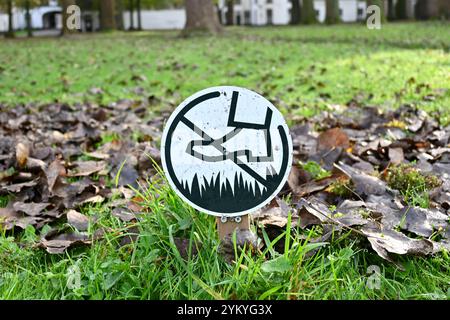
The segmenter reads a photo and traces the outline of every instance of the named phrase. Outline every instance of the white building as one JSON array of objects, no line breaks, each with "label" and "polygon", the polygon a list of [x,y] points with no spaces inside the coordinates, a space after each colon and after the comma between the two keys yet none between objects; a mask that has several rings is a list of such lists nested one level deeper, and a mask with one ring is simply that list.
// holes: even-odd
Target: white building
[{"label": "white building", "polygon": [[[186,22],[186,15],[184,7],[179,9],[153,10],[141,10],[141,22],[143,30],[157,30],[182,29]],[[124,12],[124,28],[127,30],[130,26],[130,16],[129,12]],[[134,23],[134,27],[137,27],[137,12],[135,12],[133,17]]]},{"label": "white building", "polygon": [[8,15],[4,13],[0,12],[0,32],[3,32],[7,30],[8,28]]},{"label": "white building", "polygon": [[[62,22],[61,7],[58,6],[56,1],[49,1],[49,4],[45,6],[41,6],[30,10],[32,28],[36,29],[62,29]],[[26,29],[26,11],[21,8],[13,8],[13,23],[14,29]],[[0,13],[0,32],[7,31],[8,27],[8,21],[9,19],[7,14],[3,12],[4,13]]]},{"label": "white building", "polygon": [[[292,4],[291,0],[235,0],[234,9],[234,24],[239,25],[284,25],[289,24],[291,17],[291,12]],[[358,0],[340,0],[339,5],[341,20],[344,22],[356,22],[364,19],[366,14],[366,1]],[[325,0],[314,0],[314,7],[318,21],[322,22],[325,20],[326,12]],[[227,9],[226,0],[219,0],[219,5],[222,21],[225,22]]]}]

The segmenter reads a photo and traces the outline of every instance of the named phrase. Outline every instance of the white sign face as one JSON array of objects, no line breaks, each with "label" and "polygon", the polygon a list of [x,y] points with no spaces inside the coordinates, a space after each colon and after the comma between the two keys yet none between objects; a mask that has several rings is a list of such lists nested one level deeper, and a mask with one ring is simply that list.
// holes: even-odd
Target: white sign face
[{"label": "white sign face", "polygon": [[188,98],[178,106],[169,119],[163,133],[161,145],[162,164],[170,185],[182,199],[198,210],[216,216],[235,216],[247,214],[262,207],[275,197],[286,181],[291,168],[292,156],[292,143],[287,126],[281,113],[267,100],[259,94],[244,88],[229,86],[207,88]]}]

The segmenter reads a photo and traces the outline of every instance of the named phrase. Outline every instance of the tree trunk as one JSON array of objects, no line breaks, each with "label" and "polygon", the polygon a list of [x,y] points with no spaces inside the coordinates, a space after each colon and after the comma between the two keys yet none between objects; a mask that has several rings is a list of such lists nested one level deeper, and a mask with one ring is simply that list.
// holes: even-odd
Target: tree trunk
[{"label": "tree trunk", "polygon": [[75,5],[75,0],[62,0],[62,28],[61,35],[67,35],[75,32],[77,30],[73,30],[69,29],[68,25],[67,21],[68,22],[69,15],[67,11],[67,8],[72,5]]},{"label": "tree trunk", "polygon": [[[387,21],[386,20],[385,12],[384,1],[385,0],[367,0],[366,3],[367,7],[371,6],[372,5],[376,5],[380,8],[381,20],[383,22]],[[368,17],[367,15],[366,19],[366,21]]]},{"label": "tree trunk", "polygon": [[134,30],[134,0],[129,0],[129,7],[130,21],[130,25],[129,30]]},{"label": "tree trunk", "polygon": [[418,0],[417,4],[416,5],[416,15],[417,19],[422,20],[435,19],[439,17],[439,0]]},{"label": "tree trunk", "polygon": [[32,37],[33,36],[32,29],[31,17],[30,8],[30,0],[26,0],[25,3],[26,14],[25,15],[26,23],[27,35],[28,37]]},{"label": "tree trunk", "polygon": [[219,22],[212,0],[185,0],[186,14],[186,24],[182,33],[185,36],[189,35],[198,31],[203,32],[207,32],[215,34],[222,32],[222,27]]},{"label": "tree trunk", "polygon": [[215,6],[218,18],[218,20],[221,25],[223,24],[222,17],[222,13],[220,8],[219,7],[218,3],[216,2]]},{"label": "tree trunk", "polygon": [[301,22],[304,24],[312,24],[317,23],[316,10],[315,12],[314,5],[314,0],[303,0],[303,6],[301,12]]},{"label": "tree trunk", "polygon": [[450,19],[450,1],[446,0],[440,0],[440,9],[439,7],[440,16],[445,19]]},{"label": "tree trunk", "polygon": [[5,35],[5,37],[9,38],[13,38],[14,37],[13,22],[13,7],[12,0],[8,0],[7,3],[8,22],[8,30]]},{"label": "tree trunk", "polygon": [[300,23],[301,17],[301,9],[300,0],[292,0],[291,3],[292,3],[291,12],[291,17],[290,24],[294,25],[298,25]]},{"label": "tree trunk", "polygon": [[138,24],[137,28],[138,30],[142,30],[141,12],[141,0],[136,0],[137,18],[137,24]]},{"label": "tree trunk", "polygon": [[408,19],[407,8],[407,0],[398,0],[396,6],[396,19],[403,20]]},{"label": "tree trunk", "polygon": [[339,2],[339,0],[326,0],[326,15],[325,22],[328,24],[335,24],[340,22]]},{"label": "tree trunk", "polygon": [[124,11],[123,4],[123,0],[118,0],[120,1],[116,1],[116,15],[115,20],[116,18],[116,26],[118,30],[124,30],[124,22],[123,15]]},{"label": "tree trunk", "polygon": [[388,8],[387,17],[389,21],[392,21],[396,19],[395,9],[395,5],[394,0],[388,0]]},{"label": "tree trunk", "polygon": [[116,29],[115,18],[115,0],[101,0],[100,5],[100,24],[101,30],[106,31],[112,30]]},{"label": "tree trunk", "polygon": [[234,24],[234,1],[232,0],[227,0],[226,3],[227,7],[226,18],[226,25],[230,26]]}]

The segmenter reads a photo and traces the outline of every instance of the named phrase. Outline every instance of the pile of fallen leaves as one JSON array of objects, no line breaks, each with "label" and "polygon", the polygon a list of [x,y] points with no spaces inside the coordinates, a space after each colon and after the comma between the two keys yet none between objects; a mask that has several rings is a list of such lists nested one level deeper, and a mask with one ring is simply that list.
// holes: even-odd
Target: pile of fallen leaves
[{"label": "pile of fallen leaves", "polygon": [[[160,155],[155,143],[160,139],[163,117],[154,117],[148,121],[148,106],[127,101],[122,101],[108,107],[89,104],[71,106],[56,104],[37,107],[30,105],[6,109],[0,105],[0,196],[7,196],[10,200],[6,208],[0,208],[0,228],[8,230],[16,228],[23,229],[30,225],[39,230],[46,225],[52,227],[42,238],[38,245],[45,248],[49,253],[60,253],[72,245],[89,243],[102,236],[105,230],[98,229],[88,234],[88,227],[93,218],[80,213],[77,209],[87,204],[104,203],[111,207],[113,215],[127,222],[135,219],[136,204],[132,202],[133,192],[128,186],[136,187],[139,180],[144,181],[155,172],[152,160],[160,162]],[[66,220],[71,227],[67,229],[56,227],[54,223]]]},{"label": "pile of fallen leaves", "polygon": [[[287,225],[288,213],[292,213],[292,227],[306,229],[316,226],[323,228],[321,236],[309,241],[324,242],[330,240],[332,234],[350,230],[368,240],[372,247],[381,257],[392,261],[392,254],[407,254],[430,255],[450,246],[450,126],[442,127],[437,120],[438,114],[432,117],[422,111],[406,105],[395,111],[381,112],[378,108],[351,105],[337,108],[308,119],[296,119],[291,131],[294,148],[294,163],[287,184],[276,199],[253,215],[254,220],[273,238],[280,234]],[[102,203],[110,207],[112,214],[125,222],[135,221],[141,208],[133,200],[133,192],[129,187],[145,181],[155,173],[152,160],[160,163],[160,155],[157,146],[164,122],[170,114],[151,115],[147,104],[122,101],[112,105],[100,107],[94,104],[67,105],[55,104],[38,107],[31,105],[6,109],[0,113],[0,195],[10,197],[7,208],[0,209],[0,224],[3,229],[25,228],[30,225],[37,229],[65,220],[71,226],[70,230],[53,227],[44,235],[38,245],[51,253],[59,253],[78,243],[86,244],[100,238],[106,230],[86,231],[94,218],[80,214],[79,208],[89,203]],[[289,203],[281,199],[288,195]]]},{"label": "pile of fallen leaves", "polygon": [[[263,227],[272,238],[278,236],[286,226],[289,212],[292,212],[292,227],[307,229],[313,226],[322,226],[322,236],[309,241],[322,242],[330,240],[333,233],[350,231],[367,239],[374,250],[382,257],[392,262],[394,254],[429,255],[438,252],[444,248],[450,251],[450,126],[442,127],[437,120],[426,113],[409,106],[404,106],[395,111],[383,112],[375,108],[350,105],[307,119],[300,119],[298,124],[291,128],[294,148],[294,164],[286,186],[280,195],[290,195],[292,203],[277,199],[254,215],[254,219]],[[425,201],[417,201],[423,206],[415,205],[414,198]]]}]

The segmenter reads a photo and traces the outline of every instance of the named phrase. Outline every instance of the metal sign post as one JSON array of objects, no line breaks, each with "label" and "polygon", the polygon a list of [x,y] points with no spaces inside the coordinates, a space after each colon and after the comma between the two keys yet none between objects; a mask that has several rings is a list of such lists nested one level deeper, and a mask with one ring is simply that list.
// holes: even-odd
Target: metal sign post
[{"label": "metal sign post", "polygon": [[231,86],[223,86],[205,89],[191,96],[181,103],[171,115],[164,130],[161,142],[161,156],[163,166],[168,182],[181,199],[200,211],[217,217],[218,232],[221,239],[233,232],[236,228],[249,230],[249,214],[264,206],[274,198],[286,181],[291,167],[292,157],[292,143],[287,126],[281,113],[266,99],[260,95],[247,89]]}]

